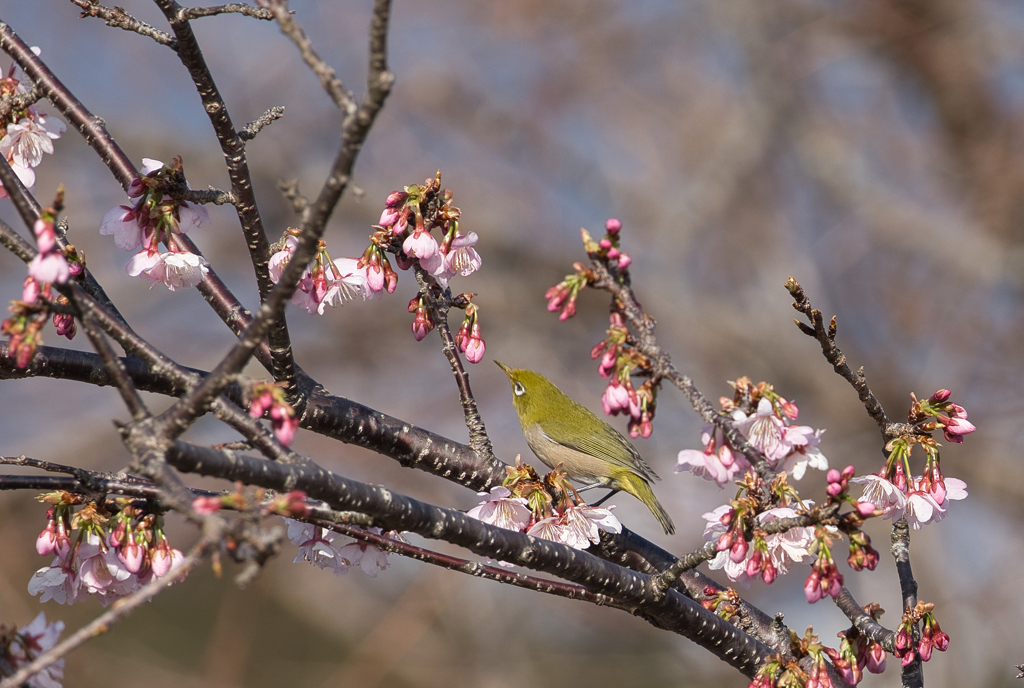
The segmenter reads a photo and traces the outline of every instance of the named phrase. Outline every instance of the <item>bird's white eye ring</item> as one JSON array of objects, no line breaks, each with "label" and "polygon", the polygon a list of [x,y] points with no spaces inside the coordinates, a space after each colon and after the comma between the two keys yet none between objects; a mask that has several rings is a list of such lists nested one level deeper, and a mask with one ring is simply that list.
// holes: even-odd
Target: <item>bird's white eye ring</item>
[{"label": "bird's white eye ring", "polygon": [[521,383],[515,381],[514,386],[514,392],[516,396],[521,396],[525,393],[525,389]]}]

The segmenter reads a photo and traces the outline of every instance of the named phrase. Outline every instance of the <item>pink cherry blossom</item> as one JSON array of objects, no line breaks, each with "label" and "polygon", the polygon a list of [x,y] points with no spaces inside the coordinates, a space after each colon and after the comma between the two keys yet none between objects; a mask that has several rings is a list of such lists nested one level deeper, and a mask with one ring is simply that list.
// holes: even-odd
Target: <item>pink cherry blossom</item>
[{"label": "pink cherry blossom", "polygon": [[112,209],[105,214],[101,221],[99,231],[100,235],[113,235],[116,247],[128,251],[134,250],[142,246],[143,238],[143,229],[137,221],[135,211],[129,206],[121,205]]},{"label": "pink cherry blossom", "polygon": [[[338,549],[339,560],[349,567],[358,566],[368,577],[375,578],[379,572],[389,567],[388,553],[367,542],[355,541],[345,545]],[[381,528],[373,527],[366,529],[369,533],[381,534]]]},{"label": "pink cherry blossom", "polygon": [[482,262],[480,255],[473,247],[479,241],[476,232],[470,232],[465,235],[457,233],[451,243],[451,247],[445,257],[445,271],[451,275],[457,274],[465,277],[480,269]]},{"label": "pink cherry blossom", "polygon": [[160,255],[163,259],[150,269],[150,274],[154,280],[161,281],[172,291],[183,288],[194,287],[200,283],[209,271],[209,264],[204,257],[187,252],[179,252],[175,251]]},{"label": "pink cherry blossom", "polygon": [[527,531],[527,534],[534,537],[564,544],[569,544],[565,527],[561,522],[561,517],[556,515],[539,520]]},{"label": "pink cherry blossom", "polygon": [[518,497],[511,497],[511,492],[505,486],[494,486],[489,493],[481,492],[477,495],[485,500],[476,507],[468,511],[467,515],[495,526],[520,532],[526,529],[530,522],[532,515],[524,498]]},{"label": "pink cherry blossom", "polygon": [[785,426],[782,420],[775,415],[773,405],[769,399],[763,396],[760,400],[755,414],[748,417],[740,411],[734,412],[734,422],[736,429],[744,435],[763,455],[774,466],[790,452],[792,445],[783,442],[783,430]]},{"label": "pink cherry blossom", "polygon": [[689,471],[708,480],[714,480],[721,488],[732,482],[737,474],[743,473],[749,466],[749,462],[740,454],[733,451],[726,441],[721,431],[712,424],[706,424],[702,431],[701,440],[705,447],[703,451],[688,449],[679,452],[675,472]]},{"label": "pink cherry blossom", "polygon": [[430,271],[429,267],[422,262],[425,260],[435,258],[439,252],[439,247],[437,242],[429,232],[423,229],[417,228],[407,237],[403,243],[403,250],[408,256],[417,258],[421,261],[421,266]]},{"label": "pink cherry blossom", "polygon": [[66,283],[70,276],[70,268],[63,254],[59,252],[47,253],[39,252],[28,264],[28,274],[41,283],[56,283],[61,284]]},{"label": "pink cherry blossom", "polygon": [[330,544],[340,536],[334,532],[320,527],[286,518],[285,520],[288,525],[288,536],[293,544],[300,546],[293,563],[305,561],[322,569],[328,568],[337,571],[340,567],[342,574],[348,565],[340,561],[337,550]]},{"label": "pink cherry blossom", "polygon": [[896,484],[878,475],[872,474],[861,477],[852,478],[850,482],[864,486],[863,500],[873,503],[876,509],[881,509],[883,512],[882,516],[895,521],[903,516],[906,505],[906,497]]},{"label": "pink cherry blossom", "polygon": [[[64,622],[58,621],[47,624],[44,612],[40,612],[28,626],[18,629],[19,640],[10,644],[6,649],[5,658],[12,669],[16,671],[28,665],[39,656],[56,645],[58,638],[64,629]],[[60,659],[34,675],[24,684],[33,688],[62,688],[65,659]]]},{"label": "pink cherry blossom", "polygon": [[63,122],[43,115],[37,115],[35,120],[23,118],[18,122],[7,126],[6,133],[0,141],[0,153],[9,160],[11,164],[26,168],[32,168],[40,165],[44,153],[52,155],[54,151],[52,140],[59,138],[66,128]]}]

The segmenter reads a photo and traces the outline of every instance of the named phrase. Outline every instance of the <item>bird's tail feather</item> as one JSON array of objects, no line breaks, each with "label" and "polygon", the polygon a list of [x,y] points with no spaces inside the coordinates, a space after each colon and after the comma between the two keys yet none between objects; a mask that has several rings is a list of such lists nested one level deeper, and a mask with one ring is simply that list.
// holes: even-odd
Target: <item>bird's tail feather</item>
[{"label": "bird's tail feather", "polygon": [[650,485],[643,477],[631,472],[627,472],[616,479],[620,489],[629,493],[637,498],[647,506],[662,526],[667,534],[672,535],[675,531],[675,527],[670,517],[655,495]]}]

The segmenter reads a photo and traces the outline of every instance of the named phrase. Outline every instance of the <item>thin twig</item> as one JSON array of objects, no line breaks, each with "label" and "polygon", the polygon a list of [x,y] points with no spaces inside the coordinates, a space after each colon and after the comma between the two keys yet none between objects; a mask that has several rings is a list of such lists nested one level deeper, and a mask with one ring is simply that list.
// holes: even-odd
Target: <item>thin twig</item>
[{"label": "thin twig", "polygon": [[290,38],[297,47],[304,62],[309,66],[320,81],[321,85],[342,112],[355,112],[356,102],[352,93],[345,89],[334,69],[319,56],[305,32],[288,8],[287,0],[262,0],[262,4],[278,23],[283,33]]},{"label": "thin twig", "polygon": [[103,367],[119,392],[133,419],[140,420],[150,416],[149,411],[118,358],[103,334],[99,330],[92,312],[84,312],[80,319],[86,334],[103,363]]},{"label": "thin twig", "polygon": [[275,121],[283,117],[285,113],[285,107],[281,106],[274,106],[254,121],[247,124],[243,129],[238,132],[238,136],[244,141],[250,141],[266,126]]},{"label": "thin twig", "polygon": [[177,43],[170,35],[134,18],[121,7],[108,8],[99,4],[94,0],[71,0],[72,3],[82,8],[81,17],[94,17],[103,19],[106,25],[132,32],[151,38],[161,45],[165,45],[173,50],[177,50]]},{"label": "thin twig", "polygon": [[414,269],[420,293],[429,309],[437,331],[442,341],[442,351],[449,364],[456,381],[464,414],[464,420],[469,432],[470,446],[482,457],[493,457],[493,448],[470,385],[469,375],[462,363],[458,348],[452,335],[448,319],[451,298],[449,290],[442,290],[436,282],[418,263]]},{"label": "thin twig", "polygon": [[834,315],[827,327],[820,311],[813,308],[803,289],[791,276],[785,286],[794,299],[793,308],[807,317],[811,325],[794,320],[801,332],[817,340],[826,359],[840,376],[847,380],[857,393],[869,416],[875,421],[882,433],[884,442],[904,434],[914,434],[913,425],[894,423],[889,420],[876,396],[870,390],[862,368],[855,373],[849,366],[845,354],[835,345],[836,321]]},{"label": "thin twig", "polygon": [[188,8],[184,10],[183,16],[188,19],[192,19],[231,13],[235,13],[263,20],[274,20],[273,16],[268,10],[241,3],[231,3],[218,6]]}]

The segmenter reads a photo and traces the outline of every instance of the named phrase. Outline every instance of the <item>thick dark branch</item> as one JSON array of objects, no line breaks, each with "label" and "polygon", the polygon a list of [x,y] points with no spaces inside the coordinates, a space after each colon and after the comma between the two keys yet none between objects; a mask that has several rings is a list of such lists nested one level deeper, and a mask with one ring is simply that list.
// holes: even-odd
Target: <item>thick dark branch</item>
[{"label": "thick dark branch", "polygon": [[316,521],[304,519],[347,536],[372,544],[379,549],[447,569],[486,579],[494,580],[506,584],[560,597],[583,600],[602,606],[614,607],[626,611],[631,611],[628,607],[620,605],[611,597],[591,592],[582,586],[516,573],[500,567],[487,565],[422,548],[403,541],[375,534],[361,528],[327,521]]},{"label": "thick dark branch", "polygon": [[886,628],[873,619],[857,602],[845,586],[839,596],[835,600],[835,604],[847,617],[859,631],[876,642],[882,645],[885,650],[890,653],[894,651],[896,633]]},{"label": "thick dark branch", "polygon": [[[918,600],[917,594],[918,586],[911,569],[910,554],[910,536],[908,523],[905,518],[901,518],[892,526],[891,541],[891,549],[895,562],[900,582],[903,612],[913,609],[917,606]],[[923,676],[922,663],[919,654],[915,653],[915,660],[902,669],[902,685],[906,688],[923,688]],[[920,639],[920,629],[915,623],[912,634],[913,646],[916,647]]]},{"label": "thick dark branch", "polygon": [[751,677],[757,666],[772,650],[674,590],[665,596],[657,592],[649,577],[560,544],[491,526],[457,511],[432,506],[392,492],[380,486],[371,486],[346,479],[315,466],[287,466],[186,444],[178,440],[167,454],[167,460],[179,470],[262,486],[280,491],[299,489],[337,509],[367,513],[383,528],[410,531],[431,539],[440,539],[466,548],[476,554],[514,563],[569,580],[595,593],[612,597],[655,626],[684,635]]}]

